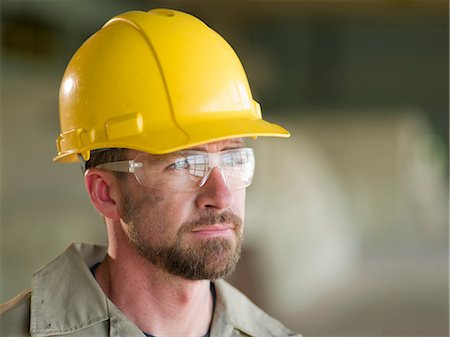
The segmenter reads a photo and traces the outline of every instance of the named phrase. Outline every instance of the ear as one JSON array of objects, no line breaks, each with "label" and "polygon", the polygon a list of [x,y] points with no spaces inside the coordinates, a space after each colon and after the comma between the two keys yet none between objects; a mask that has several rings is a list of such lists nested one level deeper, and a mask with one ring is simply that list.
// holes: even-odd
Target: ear
[{"label": "ear", "polygon": [[119,197],[117,181],[111,173],[94,168],[90,168],[85,173],[84,179],[86,188],[92,204],[100,214],[107,218],[114,220],[120,220],[120,215],[118,197]]}]

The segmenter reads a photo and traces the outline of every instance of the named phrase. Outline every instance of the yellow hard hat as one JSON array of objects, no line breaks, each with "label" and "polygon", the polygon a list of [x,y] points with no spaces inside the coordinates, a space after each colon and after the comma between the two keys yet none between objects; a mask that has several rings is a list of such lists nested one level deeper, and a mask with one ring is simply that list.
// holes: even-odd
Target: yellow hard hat
[{"label": "yellow hard hat", "polygon": [[80,153],[85,160],[89,159],[91,150],[106,148],[128,148],[156,154],[163,154],[195,146],[199,144],[235,137],[262,136],[289,137],[289,132],[279,126],[263,120],[258,103],[253,100],[245,72],[237,56],[231,47],[224,39],[198,19],[186,13],[165,9],[155,9],[148,12],[131,11],[113,18],[85,42],[73,56],[64,74],[60,88],[59,101],[61,133],[57,140],[58,155],[53,159],[58,162],[75,162]]}]

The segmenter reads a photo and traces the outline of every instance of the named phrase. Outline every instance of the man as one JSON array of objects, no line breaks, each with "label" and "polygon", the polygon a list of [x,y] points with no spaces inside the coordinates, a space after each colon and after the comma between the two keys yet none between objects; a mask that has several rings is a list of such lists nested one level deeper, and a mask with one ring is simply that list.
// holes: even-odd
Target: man
[{"label": "man", "polygon": [[31,288],[1,307],[1,336],[299,336],[260,310],[238,291],[221,279],[233,270],[239,258],[243,238],[245,189],[251,182],[255,165],[253,151],[245,146],[244,137],[271,136],[286,137],[290,134],[282,127],[263,121],[258,104],[252,98],[245,73],[234,51],[219,35],[193,16],[173,10],[158,9],[147,12],[127,12],[112,19],[80,47],[68,65],[60,89],[61,133],[57,141],[58,153],[55,162],[82,162],[85,173],[85,185],[92,204],[105,220],[109,247],[80,244],[71,245],[65,252],[33,275]]}]

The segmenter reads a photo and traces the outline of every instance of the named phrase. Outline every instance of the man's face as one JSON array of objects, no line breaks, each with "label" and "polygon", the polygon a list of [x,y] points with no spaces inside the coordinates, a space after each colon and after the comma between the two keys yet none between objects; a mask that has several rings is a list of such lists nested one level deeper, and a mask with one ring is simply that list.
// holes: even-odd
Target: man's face
[{"label": "man's face", "polygon": [[[245,209],[245,188],[231,189],[227,186],[218,168],[214,168],[210,176],[204,185],[193,191],[183,191],[141,186],[132,175],[128,175],[121,183],[122,198],[121,209],[122,227],[130,239],[130,243],[145,257],[158,267],[170,273],[190,280],[215,279],[228,275],[234,268],[239,258],[242,245]],[[201,145],[193,149],[202,151],[215,152],[244,147],[242,140],[232,139]],[[139,152],[129,150],[128,158],[133,158]],[[158,155],[158,161],[165,158]]]}]

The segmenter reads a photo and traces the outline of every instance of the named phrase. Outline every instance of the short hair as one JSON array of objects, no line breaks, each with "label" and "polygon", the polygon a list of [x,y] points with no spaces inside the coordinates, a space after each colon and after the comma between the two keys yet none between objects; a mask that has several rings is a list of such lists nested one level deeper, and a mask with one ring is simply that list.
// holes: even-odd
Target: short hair
[{"label": "short hair", "polygon": [[[120,148],[107,148],[105,149],[91,150],[89,160],[85,161],[81,158],[82,163],[82,167],[84,171],[97,166],[101,164],[118,161],[124,160],[124,154],[126,149]],[[124,177],[124,172],[112,172],[118,178]]]}]

